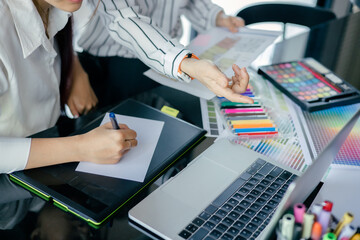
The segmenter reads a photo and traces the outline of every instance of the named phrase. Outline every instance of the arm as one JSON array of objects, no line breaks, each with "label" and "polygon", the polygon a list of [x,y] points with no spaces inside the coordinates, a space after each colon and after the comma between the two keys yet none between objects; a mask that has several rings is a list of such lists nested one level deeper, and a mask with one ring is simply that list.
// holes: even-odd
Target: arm
[{"label": "arm", "polygon": [[199,32],[203,32],[215,26],[220,27],[224,27],[228,29],[232,32],[237,32],[239,27],[243,27],[245,24],[243,19],[238,17],[231,16],[225,15],[222,8],[213,3],[209,0],[190,0],[189,3],[184,12],[184,14],[190,21],[195,30]]},{"label": "arm", "polygon": [[67,103],[73,116],[77,117],[81,114],[85,114],[89,112],[93,107],[95,107],[98,101],[96,96],[90,84],[89,79],[87,74],[82,67],[78,58],[75,54],[74,56],[73,67],[73,82],[69,97]]},{"label": "arm", "polygon": [[124,154],[131,148],[137,146],[136,132],[130,129],[125,125],[120,125],[121,130],[114,130],[110,122],[109,122],[85,134],[61,138],[31,139],[31,147],[27,163],[25,169],[33,168],[57,164],[63,163],[85,161],[102,164],[112,164],[117,163]]}]

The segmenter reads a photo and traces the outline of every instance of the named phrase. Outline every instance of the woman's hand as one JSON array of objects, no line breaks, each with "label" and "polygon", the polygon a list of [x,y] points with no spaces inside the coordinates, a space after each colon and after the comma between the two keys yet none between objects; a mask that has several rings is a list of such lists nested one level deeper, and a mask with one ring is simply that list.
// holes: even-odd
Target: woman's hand
[{"label": "woman's hand", "polygon": [[119,124],[120,130],[114,130],[110,122],[109,122],[85,134],[79,136],[78,147],[81,158],[80,161],[87,161],[99,164],[114,164],[120,161],[121,157],[129,150],[134,147],[136,147],[138,143],[136,139],[137,135],[135,131],[130,129],[124,124]]},{"label": "woman's hand", "polygon": [[89,79],[87,73],[83,69],[77,57],[75,55],[74,59],[73,70],[73,83],[67,103],[73,116],[75,117],[79,117],[79,115],[87,113],[98,104],[98,100],[90,84]]},{"label": "woman's hand", "polygon": [[225,15],[223,11],[219,12],[216,18],[216,26],[220,27],[224,27],[228,29],[229,31],[234,33],[237,32],[238,32],[238,28],[243,27],[245,26],[245,22],[242,18],[238,17],[231,16]]},{"label": "woman's hand", "polygon": [[181,64],[181,70],[186,73],[190,76],[198,80],[203,84],[210,90],[220,97],[224,97],[231,101],[236,102],[253,103],[253,99],[239,94],[245,92],[248,86],[249,80],[249,76],[245,68],[240,69],[237,65],[233,65],[234,76],[230,79],[227,78],[225,74],[220,71],[220,70],[215,64],[208,60],[199,60],[191,58],[185,58]]}]

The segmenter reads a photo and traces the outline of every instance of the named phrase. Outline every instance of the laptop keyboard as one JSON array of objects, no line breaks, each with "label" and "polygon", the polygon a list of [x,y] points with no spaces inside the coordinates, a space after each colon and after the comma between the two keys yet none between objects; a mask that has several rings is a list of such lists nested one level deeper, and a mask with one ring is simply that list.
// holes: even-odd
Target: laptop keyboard
[{"label": "laptop keyboard", "polygon": [[245,171],[201,213],[178,234],[183,238],[193,240],[204,239],[208,240],[217,239],[233,239],[237,240],[250,239],[255,239],[270,221],[271,217],[282,198],[289,185],[297,176],[281,168],[261,159],[258,159]]}]

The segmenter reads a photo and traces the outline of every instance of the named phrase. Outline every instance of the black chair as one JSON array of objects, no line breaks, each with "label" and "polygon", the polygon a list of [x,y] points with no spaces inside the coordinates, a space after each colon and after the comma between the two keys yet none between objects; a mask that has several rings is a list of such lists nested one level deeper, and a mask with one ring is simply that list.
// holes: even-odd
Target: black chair
[{"label": "black chair", "polygon": [[260,4],[249,6],[238,12],[237,16],[242,17],[245,21],[246,25],[255,23],[266,22],[278,22],[283,23],[283,38],[285,38],[285,33],[286,23],[298,24],[299,25],[306,26],[310,28],[314,26],[331,20],[336,19],[336,15],[331,11],[323,8],[298,5],[290,4],[265,4]]}]

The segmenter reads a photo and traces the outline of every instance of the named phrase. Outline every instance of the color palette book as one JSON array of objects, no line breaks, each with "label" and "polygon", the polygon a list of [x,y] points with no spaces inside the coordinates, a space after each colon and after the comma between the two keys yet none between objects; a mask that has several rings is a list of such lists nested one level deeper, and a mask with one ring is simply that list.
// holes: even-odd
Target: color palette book
[{"label": "color palette book", "polygon": [[263,75],[279,89],[296,103],[304,110],[309,111],[319,110],[343,105],[352,104],[360,101],[360,92],[348,83],[338,77],[333,73],[315,60],[311,58],[309,58],[302,60],[282,63],[265,66],[259,68],[259,73]]},{"label": "color palette book", "polygon": [[251,104],[247,103],[231,102],[224,98],[220,98],[220,112],[222,115],[227,126],[235,136],[263,136],[278,135],[278,128],[274,122],[268,114],[266,109],[259,101],[256,97],[254,92],[250,86],[242,95],[250,97],[254,99],[254,103]]}]

